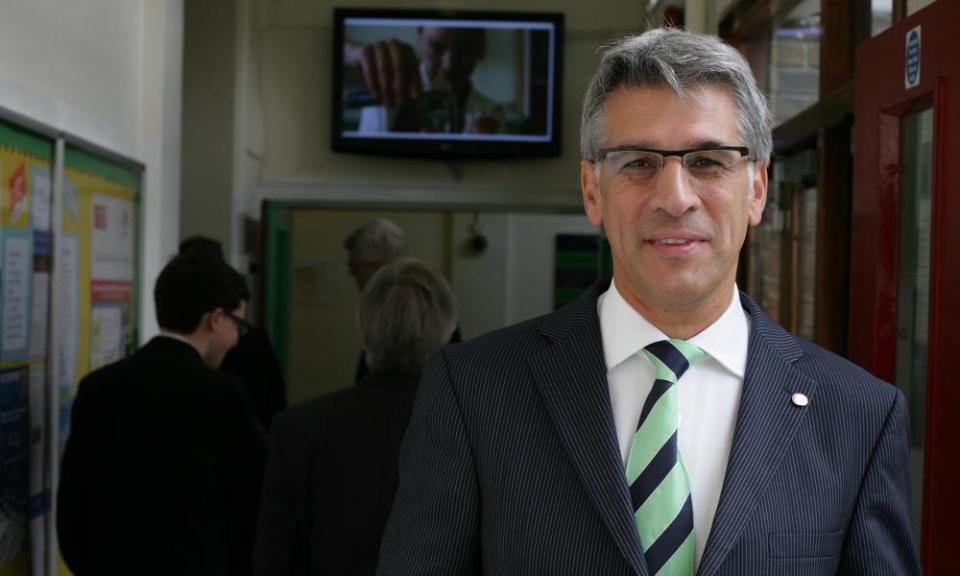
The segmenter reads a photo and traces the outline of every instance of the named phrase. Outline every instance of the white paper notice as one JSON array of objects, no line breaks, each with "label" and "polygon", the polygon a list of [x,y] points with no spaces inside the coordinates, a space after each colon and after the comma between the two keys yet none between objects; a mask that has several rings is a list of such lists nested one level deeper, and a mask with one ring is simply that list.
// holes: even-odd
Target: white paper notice
[{"label": "white paper notice", "polygon": [[70,217],[75,221],[77,220],[79,213],[79,200],[76,189],[72,181],[68,177],[64,179],[64,197],[63,201],[65,209],[69,211]]},{"label": "white paper notice", "polygon": [[121,347],[123,340],[122,312],[119,306],[97,306],[92,309],[91,316],[90,368],[93,370],[121,359]]},{"label": "white paper notice", "polygon": [[66,387],[72,390],[76,386],[77,354],[77,301],[78,293],[77,236],[66,234],[59,238],[57,287],[59,291],[58,306],[59,333],[63,336],[58,339],[56,347],[58,361],[57,386]]},{"label": "white paper notice", "polygon": [[2,351],[23,351],[27,345],[29,321],[28,313],[30,261],[30,240],[16,237],[7,237],[4,242],[3,287],[3,300],[4,306],[2,332]]},{"label": "white paper notice", "polygon": [[30,335],[29,357],[41,359],[46,358],[49,309],[49,283],[50,275],[46,272],[35,272],[33,276],[31,327]]},{"label": "white paper notice", "polygon": [[94,195],[92,202],[92,280],[133,281],[133,252],[134,248],[133,225],[133,202],[102,195]]},{"label": "white paper notice", "polygon": [[33,187],[32,196],[32,227],[37,230],[46,231],[50,229],[51,221],[51,203],[52,199],[51,190],[51,180],[49,170],[39,167],[33,167],[32,182]]}]

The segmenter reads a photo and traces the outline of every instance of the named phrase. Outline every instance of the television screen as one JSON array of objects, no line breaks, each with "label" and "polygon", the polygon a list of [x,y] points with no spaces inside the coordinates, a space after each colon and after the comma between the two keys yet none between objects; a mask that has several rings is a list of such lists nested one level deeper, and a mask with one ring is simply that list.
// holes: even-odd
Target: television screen
[{"label": "television screen", "polygon": [[448,158],[501,158],[519,156],[555,156],[560,154],[560,89],[562,14],[335,9],[334,18],[333,150],[350,152]]}]

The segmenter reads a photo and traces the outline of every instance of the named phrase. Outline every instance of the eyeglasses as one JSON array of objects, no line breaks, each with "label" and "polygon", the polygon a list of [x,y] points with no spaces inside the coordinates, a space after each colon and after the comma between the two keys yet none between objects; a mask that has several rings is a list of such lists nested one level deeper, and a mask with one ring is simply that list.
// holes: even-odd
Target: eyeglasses
[{"label": "eyeglasses", "polygon": [[224,315],[235,323],[238,331],[238,336],[242,337],[248,333],[251,329],[252,325],[244,319],[230,312],[224,311]]},{"label": "eyeglasses", "polygon": [[674,156],[680,157],[683,167],[691,177],[698,181],[707,183],[723,181],[737,174],[741,159],[749,155],[749,148],[740,146],[718,146],[706,148],[673,151],[649,149],[630,146],[610,148],[601,148],[598,152],[595,162],[601,162],[606,177],[623,179],[631,183],[644,184],[650,182],[660,173],[667,157]]}]

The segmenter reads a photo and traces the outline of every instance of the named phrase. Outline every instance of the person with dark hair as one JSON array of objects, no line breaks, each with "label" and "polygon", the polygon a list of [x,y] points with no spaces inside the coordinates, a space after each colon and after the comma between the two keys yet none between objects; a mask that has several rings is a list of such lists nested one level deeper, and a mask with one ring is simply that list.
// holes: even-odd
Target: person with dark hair
[{"label": "person with dark hair", "polygon": [[235,345],[245,325],[245,302],[250,297],[244,278],[215,255],[198,253],[176,256],[161,271],[154,290],[157,319],[161,333],[129,357],[90,373],[80,382],[72,410],[71,427],[61,462],[56,519],[60,549],[67,567],[77,575],[241,575],[251,573],[253,539],[266,451],[265,435],[238,381],[216,369],[229,349]]},{"label": "person with dark hair", "polygon": [[178,249],[178,254],[197,253],[207,253],[225,261],[222,246],[218,240],[202,235],[194,235],[186,238],[180,242]]},{"label": "person with dark hair", "polygon": [[[258,325],[247,322],[237,345],[228,351],[220,366],[220,370],[232,375],[243,383],[264,429],[268,431],[273,417],[287,406],[285,382],[281,366],[266,330]],[[219,241],[203,235],[194,235],[183,240],[179,247],[179,254],[198,253],[206,253],[224,261],[222,246]]]},{"label": "person with dark hair", "polygon": [[766,201],[772,142],[769,108],[743,55],[718,38],[667,27],[624,38],[605,50],[586,92],[581,119],[580,187],[588,221],[602,228],[612,251],[613,274],[558,311],[442,350],[425,370],[402,452],[396,504],[382,540],[379,576],[510,574],[637,576],[731,576],[871,574],[917,575],[921,572],[911,527],[910,462],[907,405],[902,392],[847,361],[780,328],[736,283],[738,259],[749,228],[760,223]]},{"label": "person with dark hair", "polygon": [[270,437],[270,455],[266,471],[255,558],[256,576],[372,575],[375,570],[380,539],[396,491],[398,451],[409,420],[420,372],[428,357],[448,341],[456,323],[455,301],[445,279],[418,260],[402,259],[383,267],[374,275],[361,296],[358,321],[371,371],[359,384],[295,406],[277,416]]}]

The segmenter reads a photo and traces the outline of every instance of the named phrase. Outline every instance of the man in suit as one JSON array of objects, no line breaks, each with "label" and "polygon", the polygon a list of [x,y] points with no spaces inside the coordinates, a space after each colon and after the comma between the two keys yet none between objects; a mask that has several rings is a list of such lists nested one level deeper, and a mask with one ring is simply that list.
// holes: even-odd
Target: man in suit
[{"label": "man in suit", "polygon": [[581,126],[581,188],[588,220],[603,227],[612,248],[614,274],[572,304],[552,314],[444,349],[426,370],[401,456],[400,488],[384,538],[378,574],[563,574],[748,576],[752,575],[919,574],[910,521],[907,422],[903,394],[852,364],[782,330],[735,286],[737,261],[748,227],[759,223],[766,200],[768,164],[772,148],[769,110],[742,55],[715,38],[662,28],[621,41],[606,50],[586,95]]},{"label": "man in suit", "polygon": [[133,355],[89,374],[81,382],[73,405],[70,434],[63,455],[57,502],[57,531],[63,560],[76,575],[243,575],[251,572],[253,538],[266,450],[264,433],[238,381],[216,369],[227,351],[236,344],[249,295],[244,279],[223,261],[206,253],[177,256],[162,269],[155,286],[156,313],[161,332]]},{"label": "man in suit", "polygon": [[[239,341],[236,345],[228,351],[220,365],[220,370],[232,375],[243,383],[264,430],[269,430],[273,417],[287,406],[285,383],[281,366],[265,329],[244,320]],[[183,240],[179,245],[178,254],[207,253],[225,261],[221,244],[215,239],[201,235],[194,235]]]},{"label": "man in suit", "polygon": [[372,575],[376,568],[378,548],[397,485],[398,451],[410,417],[419,376],[427,357],[448,341],[455,324],[454,300],[446,281],[418,260],[401,259],[380,269],[369,282],[360,300],[359,322],[371,372],[355,386],[325,395],[283,412],[275,419],[271,434],[270,455],[265,476],[254,572],[257,576],[346,575]]},{"label": "man in suit", "polygon": [[[403,229],[393,221],[383,218],[378,218],[366,222],[354,229],[344,241],[344,247],[348,253],[348,268],[357,285],[358,289],[362,293],[368,282],[376,272],[384,266],[406,255],[408,251],[407,241]],[[354,378],[356,383],[362,381],[369,371],[365,352],[361,351],[358,359]],[[450,343],[463,341],[458,325],[450,337]]]}]

